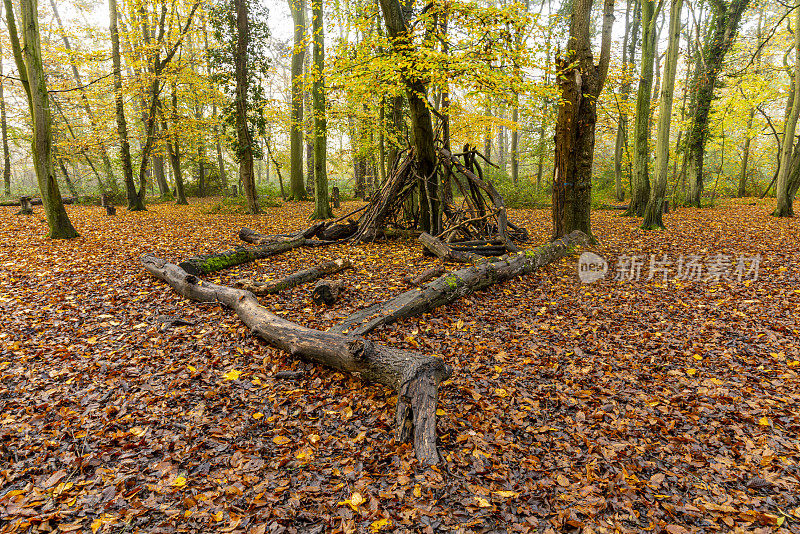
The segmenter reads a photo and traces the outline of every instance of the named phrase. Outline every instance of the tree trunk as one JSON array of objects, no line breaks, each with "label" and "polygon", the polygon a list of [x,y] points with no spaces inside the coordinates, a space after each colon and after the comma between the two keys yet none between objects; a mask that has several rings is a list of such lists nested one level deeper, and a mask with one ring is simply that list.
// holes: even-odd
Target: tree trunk
[{"label": "tree trunk", "polygon": [[235,62],[236,92],[236,119],[237,141],[237,154],[239,162],[239,177],[247,203],[249,213],[255,214],[261,211],[259,206],[253,171],[253,141],[248,124],[247,115],[248,107],[247,100],[249,80],[247,71],[249,46],[248,0],[234,0],[236,11],[237,35],[237,48]]},{"label": "tree trunk", "polygon": [[[636,22],[638,0],[626,0],[625,25],[622,49],[622,60],[623,76],[618,104],[619,110],[619,115],[615,142],[614,161],[615,191],[615,199],[620,202],[624,200],[624,188],[622,184],[623,164],[623,155],[626,149],[628,141],[628,102],[630,97],[633,55],[629,53],[629,44],[635,41],[635,32],[631,36],[631,8],[633,3],[633,17]],[[638,24],[634,21],[634,28],[638,28]]]},{"label": "tree trunk", "polygon": [[[422,229],[434,235],[441,231],[441,212],[439,200],[439,178],[436,169],[436,158],[433,127],[430,112],[427,106],[427,89],[424,78],[424,73],[415,73],[404,70],[401,78],[406,90],[406,95],[409,105],[413,127],[413,137],[417,167],[419,177],[420,219]],[[413,46],[413,39],[402,8],[398,0],[379,0],[388,34],[396,53],[406,56],[411,53]]]},{"label": "tree trunk", "polygon": [[122,84],[120,46],[118,26],[117,21],[118,13],[116,0],[109,0],[110,29],[112,48],[112,55],[114,74],[114,92],[116,112],[117,128],[120,141],[121,156],[127,200],[127,209],[131,211],[146,210],[142,199],[136,190],[133,175],[133,169],[128,136],[127,123],[125,116]]},{"label": "tree trunk", "polygon": [[743,148],[742,162],[741,167],[739,181],[737,191],[737,197],[741,198],[746,196],[746,189],[748,165],[751,141],[751,132],[753,124],[755,112],[755,108],[751,106],[748,117]]},{"label": "tree trunk", "polygon": [[56,239],[77,237],[78,233],[73,226],[65,210],[55,174],[53,151],[52,118],[42,59],[38,19],[37,0],[22,0],[20,4],[22,23],[22,45],[16,32],[13,9],[9,0],[5,2],[7,26],[13,47],[21,50],[21,55],[15,49],[15,59],[21,75],[27,85],[29,105],[33,130],[32,154],[39,188],[49,228],[49,237]]},{"label": "tree trunk", "polygon": [[[8,140],[6,108],[5,103],[4,89],[5,85],[5,78],[3,72],[3,62],[0,60],[0,130],[2,137],[3,161],[3,180],[4,194],[8,197],[11,193],[10,187],[11,185],[11,171],[10,152]],[[3,53],[0,45],[0,58],[3,58]],[[0,4],[0,17],[2,17],[2,4]]]},{"label": "tree trunk", "polygon": [[311,219],[326,219],[334,217],[329,202],[327,168],[327,130],[326,103],[324,87],[324,39],[323,0],[312,0],[313,58],[313,85],[312,90],[314,125],[314,168],[315,180],[314,184],[315,202],[315,208]]},{"label": "tree trunk", "polygon": [[795,15],[794,37],[795,61],[792,102],[791,109],[786,119],[782,138],[780,170],[776,185],[777,207],[773,214],[778,217],[794,217],[793,202],[794,194],[790,195],[792,178],[792,173],[796,171],[792,164],[793,157],[796,150],[795,143],[795,134],[798,118],[800,114],[800,9],[797,9]]},{"label": "tree trunk", "polygon": [[633,154],[634,158],[633,188],[631,192],[631,200],[625,215],[630,216],[643,216],[650,194],[649,164],[650,154],[650,107],[653,82],[654,65],[656,52],[656,22],[658,15],[656,1],[643,0],[641,5],[642,23],[642,47],[640,73],[634,122]]},{"label": "tree trunk", "polygon": [[[171,102],[172,126],[166,144],[168,155],[172,169],[176,188],[176,204],[181,205],[188,205],[185,193],[184,182],[182,177],[180,148],[178,127],[177,89],[173,84]],[[167,130],[167,126],[166,119],[162,116],[163,126],[164,130]]]},{"label": "tree trunk", "polygon": [[610,56],[610,45],[613,16],[614,0],[605,0],[600,58],[599,63],[595,66],[591,48],[589,26],[593,0],[575,0],[570,28],[566,59],[557,58],[561,91],[556,129],[555,165],[553,183],[553,238],[557,239],[578,229],[591,238],[590,206],[591,198],[593,155],[595,140],[596,102],[605,82]]},{"label": "tree trunk", "polygon": [[150,255],[144,255],[142,261],[146,270],[154,276],[166,282],[183,296],[199,302],[219,302],[234,310],[243,322],[269,344],[294,356],[308,359],[344,372],[357,373],[364,378],[395,388],[398,392],[396,417],[398,441],[413,441],[417,458],[423,463],[434,464],[440,462],[436,445],[436,409],[439,383],[450,376],[451,370],[441,359],[408,351],[375,345],[366,339],[350,335],[342,335],[305,328],[272,314],[263,307],[252,293],[207,282],[200,283],[196,277],[188,274],[179,267]]},{"label": "tree trunk", "polygon": [[750,0],[733,0],[729,3],[722,0],[709,3],[713,12],[709,33],[701,53],[702,61],[698,62],[693,79],[694,96],[693,117],[687,133],[687,178],[690,185],[686,200],[688,205],[700,207],[703,187],[703,168],[705,144],[707,140],[709,116],[714,91],[724,59],[737,33],[742,14],[749,4]]},{"label": "tree trunk", "polygon": [[289,0],[294,23],[294,44],[291,67],[291,92],[292,98],[290,136],[290,188],[292,200],[303,200],[307,199],[303,177],[303,68],[305,53],[305,47],[303,43],[306,31],[305,12],[305,0]]},{"label": "tree trunk", "polygon": [[670,126],[671,122],[677,63],[679,51],[681,24],[681,15],[683,0],[671,0],[668,45],[663,84],[660,101],[659,120],[657,134],[655,162],[654,166],[656,174],[654,185],[646,208],[642,227],[646,229],[657,229],[664,228],[663,217],[669,167]]},{"label": "tree trunk", "polygon": [[110,183],[112,191],[116,192],[118,187],[109,156],[108,155],[105,144],[102,139],[103,135],[99,128],[94,114],[88,99],[81,76],[73,57],[73,52],[70,41],[61,19],[55,0],[50,0],[50,4],[55,18],[61,34],[62,41],[70,59],[70,64],[75,82],[79,90],[82,103],[94,135],[99,141],[99,145],[105,173],[106,173],[106,183]]}]

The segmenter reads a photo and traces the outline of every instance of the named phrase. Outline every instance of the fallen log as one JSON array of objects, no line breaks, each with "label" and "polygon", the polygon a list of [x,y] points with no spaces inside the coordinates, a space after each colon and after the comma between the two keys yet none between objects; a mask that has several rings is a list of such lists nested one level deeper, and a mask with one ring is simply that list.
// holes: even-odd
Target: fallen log
[{"label": "fallen log", "polygon": [[150,254],[144,254],[141,260],[146,270],[155,277],[167,283],[182,296],[200,302],[218,302],[234,310],[242,321],[256,334],[272,346],[289,353],[294,357],[305,358],[344,372],[356,373],[369,380],[383,384],[398,391],[396,417],[396,437],[399,442],[413,441],[416,456],[422,463],[433,464],[440,462],[436,444],[436,409],[439,383],[451,376],[451,370],[441,359],[410,351],[377,345],[361,337],[325,332],[304,327],[270,313],[251,292],[203,281],[188,273],[178,266]]},{"label": "fallen log", "polygon": [[338,223],[330,225],[320,232],[320,238],[324,240],[338,240],[347,239],[353,235],[358,228],[358,224],[351,219],[346,224]]},{"label": "fallen log", "polygon": [[318,222],[305,230],[297,232],[284,234],[268,235],[260,234],[249,228],[242,228],[238,233],[240,240],[253,244],[266,244],[278,242],[289,241],[301,237],[308,239],[313,237],[324,228],[325,222]]},{"label": "fallen log", "polygon": [[345,287],[343,281],[339,280],[320,280],[314,286],[311,297],[313,302],[318,305],[324,304],[327,305],[332,305],[344,291]]},{"label": "fallen log", "polygon": [[474,265],[446,274],[419,288],[411,289],[388,301],[374,305],[359,311],[346,318],[341,324],[331,327],[327,332],[354,335],[363,335],[382,325],[407,317],[417,316],[477,291],[506,280],[528,274],[545,265],[570,254],[574,246],[588,243],[588,237],[578,230],[551,243],[547,243],[535,249],[531,249],[516,253],[510,253],[493,261],[482,258]]},{"label": "fallen log", "polygon": [[341,258],[336,260],[322,263],[313,267],[299,271],[280,279],[264,282],[257,282],[247,279],[242,279],[235,281],[233,286],[250,291],[257,295],[274,294],[340,271],[352,267],[350,260]]},{"label": "fallen log", "polygon": [[222,252],[193,257],[180,263],[180,267],[188,273],[194,275],[206,274],[282,253],[295,248],[308,245],[309,241],[301,235],[288,240],[271,242],[253,247],[238,246]]}]

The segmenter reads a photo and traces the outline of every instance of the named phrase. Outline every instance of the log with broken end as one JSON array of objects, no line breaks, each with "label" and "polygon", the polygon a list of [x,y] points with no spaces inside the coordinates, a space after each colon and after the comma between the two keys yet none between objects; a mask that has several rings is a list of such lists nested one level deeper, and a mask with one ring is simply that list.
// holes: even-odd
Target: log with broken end
[{"label": "log with broken end", "polygon": [[409,351],[374,344],[362,337],[320,331],[304,327],[272,314],[260,304],[255,295],[251,292],[203,281],[179,267],[148,253],[140,258],[146,270],[155,277],[166,282],[182,296],[200,302],[218,302],[234,310],[242,321],[256,334],[272,346],[299,358],[305,358],[344,372],[357,373],[367,379],[393,388],[398,391],[396,418],[398,440],[413,441],[416,456],[422,463],[435,464],[440,461],[436,445],[436,408],[439,384],[451,375],[451,370],[441,359]]},{"label": "log with broken end", "polygon": [[426,282],[427,282],[442,275],[446,270],[443,264],[438,263],[435,265],[428,268],[416,275],[409,275],[403,280],[408,284],[414,286],[419,286]]},{"label": "log with broken end", "polygon": [[453,250],[450,246],[439,239],[427,233],[421,233],[419,240],[425,248],[442,261],[457,263],[473,263],[476,259],[476,255],[472,253]]},{"label": "log with broken end", "polygon": [[573,247],[588,243],[587,235],[579,231],[575,231],[570,234],[551,243],[547,243],[537,248],[509,254],[491,261],[481,257],[479,263],[446,274],[419,288],[409,290],[388,301],[376,304],[352,314],[340,324],[330,328],[328,332],[355,335],[363,335],[382,325],[404,318],[417,316],[497,283],[528,274],[541,267],[570,254]]},{"label": "log with broken end", "polygon": [[247,279],[241,279],[234,282],[234,286],[239,288],[248,290],[258,295],[274,294],[320,278],[350,268],[352,265],[349,259],[340,258],[333,261],[325,262],[310,268],[299,271],[280,279],[264,282],[257,282]]}]

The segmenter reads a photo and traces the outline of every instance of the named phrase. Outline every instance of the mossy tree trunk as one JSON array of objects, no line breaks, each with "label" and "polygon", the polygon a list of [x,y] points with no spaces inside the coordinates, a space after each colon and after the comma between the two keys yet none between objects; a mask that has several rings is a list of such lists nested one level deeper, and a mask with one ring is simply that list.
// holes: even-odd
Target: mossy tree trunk
[{"label": "mossy tree trunk", "polygon": [[794,140],[797,123],[800,112],[800,9],[796,9],[795,18],[794,37],[795,59],[794,78],[792,86],[792,104],[784,125],[783,138],[781,145],[781,157],[780,168],[776,186],[777,200],[777,207],[773,214],[778,217],[794,217],[793,200],[794,194],[790,194],[792,190],[791,184],[793,173],[797,172],[794,163],[794,154],[797,150]]},{"label": "mossy tree trunk", "polygon": [[687,165],[687,178],[689,185],[686,201],[689,206],[700,207],[703,188],[703,168],[706,142],[708,138],[708,129],[709,117],[713,95],[725,57],[732,44],[737,32],[742,15],[751,0],[733,0],[729,2],[719,0],[710,3],[712,14],[709,30],[697,63],[691,85],[694,90],[691,122],[686,135]]},{"label": "mossy tree trunk", "polygon": [[305,11],[305,0],[289,0],[294,24],[294,45],[291,64],[291,105],[290,128],[290,189],[292,200],[303,200],[307,198],[304,184],[303,165],[303,68],[305,53],[304,37],[306,32]]},{"label": "mossy tree trunk", "polygon": [[22,43],[17,29],[13,7],[10,0],[5,0],[7,27],[20,77],[27,94],[33,129],[32,154],[39,188],[49,228],[49,237],[56,239],[77,237],[78,233],[73,226],[65,210],[56,177],[53,150],[52,118],[42,59],[38,19],[38,6],[36,0],[21,0],[20,5],[22,24]]},{"label": "mossy tree trunk", "polygon": [[557,58],[561,96],[556,126],[552,216],[553,220],[553,238],[557,239],[578,230],[591,237],[590,207],[591,197],[593,156],[595,140],[596,110],[597,99],[605,82],[610,58],[611,31],[613,22],[614,0],[605,0],[601,46],[599,63],[595,65],[591,47],[590,22],[593,0],[574,0],[568,45],[565,58]]},{"label": "mossy tree trunk", "polygon": [[639,81],[634,122],[633,155],[634,159],[633,172],[633,185],[630,204],[625,214],[629,216],[643,216],[650,194],[649,162],[650,156],[650,108],[656,50],[656,21],[662,4],[652,0],[641,0],[642,46]]},{"label": "mossy tree trunk", "polygon": [[333,216],[329,201],[327,170],[327,125],[324,83],[324,49],[323,0],[312,0],[313,58],[313,68],[314,74],[312,91],[314,123],[314,168],[315,179],[314,183],[315,203],[315,209],[311,217],[313,219],[327,219]]}]

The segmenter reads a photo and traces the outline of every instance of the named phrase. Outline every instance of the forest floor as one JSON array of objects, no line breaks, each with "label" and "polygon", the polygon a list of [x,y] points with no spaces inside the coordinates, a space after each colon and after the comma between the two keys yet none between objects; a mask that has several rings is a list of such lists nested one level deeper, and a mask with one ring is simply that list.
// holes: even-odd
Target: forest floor
[{"label": "forest floor", "polygon": [[[138,257],[149,251],[173,261],[238,244],[237,232],[244,225],[266,234],[305,228],[312,205],[290,203],[260,216],[208,214],[209,200],[188,206],[152,205],[147,212],[106,216],[100,207],[72,206],[66,208],[82,237],[71,241],[48,241],[40,206],[31,217],[14,216],[15,208],[0,208],[0,532],[483,532],[800,532],[800,220],[773,220],[768,202],[730,202],[713,209],[679,209],[665,216],[666,232],[645,232],[613,210],[593,213],[593,226],[601,244],[594,249],[614,266],[621,255],[644,257],[640,280],[579,283],[576,256],[422,316],[377,330],[370,339],[443,357],[455,373],[441,388],[438,427],[443,462],[436,470],[420,468],[409,445],[393,442],[394,394],[382,386],[292,358],[261,343],[228,309],[188,301],[144,271]],[[433,263],[413,240],[300,250],[208,277],[215,282],[280,276],[326,259],[349,256],[356,268],[339,274],[351,288],[332,309],[311,305],[309,285],[261,300],[271,311],[308,326],[325,329],[353,311],[407,289],[402,278]],[[757,280],[688,281],[648,279],[650,254],[676,261],[695,255],[762,256]],[[532,247],[547,239],[550,227],[548,210],[521,210],[511,216],[532,230]],[[171,327],[158,316],[178,317],[194,324]],[[275,379],[276,371],[303,371],[299,379]]]}]

